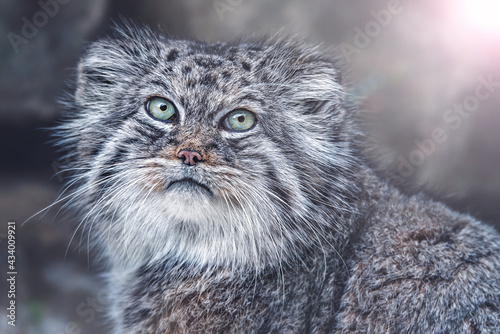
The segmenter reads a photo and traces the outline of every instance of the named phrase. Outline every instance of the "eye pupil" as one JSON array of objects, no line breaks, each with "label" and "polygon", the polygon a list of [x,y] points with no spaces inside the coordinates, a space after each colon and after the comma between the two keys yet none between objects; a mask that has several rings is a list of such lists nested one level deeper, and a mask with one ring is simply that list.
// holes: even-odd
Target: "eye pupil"
[{"label": "eye pupil", "polygon": [[245,109],[237,109],[227,114],[223,120],[222,125],[226,130],[240,132],[250,130],[254,125],[256,121],[256,117],[254,113]]},{"label": "eye pupil", "polygon": [[157,120],[166,122],[171,123],[176,121],[176,110],[174,105],[168,100],[164,98],[158,97],[151,97],[147,102],[145,106],[146,110],[150,116]]}]

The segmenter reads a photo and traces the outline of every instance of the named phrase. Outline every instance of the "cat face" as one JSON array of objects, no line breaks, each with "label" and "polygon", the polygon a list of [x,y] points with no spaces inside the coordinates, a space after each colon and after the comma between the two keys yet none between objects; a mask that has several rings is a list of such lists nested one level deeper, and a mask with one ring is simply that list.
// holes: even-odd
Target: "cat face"
[{"label": "cat face", "polygon": [[319,235],[336,224],[335,218],[345,212],[351,193],[349,178],[355,160],[352,156],[352,138],[355,134],[349,114],[343,104],[343,94],[338,73],[332,62],[313,49],[286,41],[231,44],[227,43],[210,44],[167,39],[150,31],[127,28],[113,38],[91,44],[79,64],[76,90],[71,103],[71,118],[60,130],[61,142],[74,150],[68,156],[78,168],[75,174],[80,193],[78,202],[87,225],[96,225],[97,242],[105,244],[109,256],[118,264],[140,263],[157,257],[172,256],[195,265],[217,265],[251,263],[258,266],[287,257],[308,244],[321,242]]}]

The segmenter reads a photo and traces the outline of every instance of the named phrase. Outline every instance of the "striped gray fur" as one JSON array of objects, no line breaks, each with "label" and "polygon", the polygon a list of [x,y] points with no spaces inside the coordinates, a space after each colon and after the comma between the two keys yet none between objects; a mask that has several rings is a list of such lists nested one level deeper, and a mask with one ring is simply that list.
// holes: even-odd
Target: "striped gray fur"
[{"label": "striped gray fur", "polygon": [[[339,65],[317,48],[297,39],[269,38],[257,41],[206,43],[171,39],[149,29],[124,26],[112,36],[90,44],[79,63],[76,87],[66,102],[67,117],[57,131],[72,177],[68,185],[70,202],[81,217],[81,228],[109,265],[109,284],[114,296],[110,312],[114,333],[500,333],[500,238],[496,231],[468,216],[459,214],[419,194],[407,194],[376,174],[364,157],[357,123],[358,111],[349,105]],[[153,95],[172,101],[176,109],[175,122],[162,122],[148,115],[146,104]],[[256,115],[256,124],[247,131],[229,131],[221,125],[229,111],[247,109]],[[196,151],[204,158],[192,166],[181,161],[179,151]],[[174,181],[190,179],[189,185],[171,187]]]}]

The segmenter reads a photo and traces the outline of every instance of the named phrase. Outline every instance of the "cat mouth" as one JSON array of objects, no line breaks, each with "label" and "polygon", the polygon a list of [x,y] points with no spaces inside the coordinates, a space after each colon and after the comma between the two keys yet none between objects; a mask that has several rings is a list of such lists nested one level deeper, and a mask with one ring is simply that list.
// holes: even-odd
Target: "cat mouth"
[{"label": "cat mouth", "polygon": [[183,179],[175,180],[170,182],[165,189],[167,190],[176,188],[182,190],[192,191],[201,190],[210,194],[211,195],[213,195],[213,191],[206,185],[192,178],[181,178]]}]

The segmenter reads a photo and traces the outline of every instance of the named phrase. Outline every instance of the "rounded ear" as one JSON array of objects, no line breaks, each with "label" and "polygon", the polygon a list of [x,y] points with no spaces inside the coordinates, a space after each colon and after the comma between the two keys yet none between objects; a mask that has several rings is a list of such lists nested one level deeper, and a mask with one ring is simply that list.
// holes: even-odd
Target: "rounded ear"
[{"label": "rounded ear", "polygon": [[336,68],[332,62],[323,62],[308,63],[302,73],[298,75],[294,84],[298,88],[294,95],[297,100],[302,102],[303,114],[324,115],[328,117],[334,115],[337,117],[343,117],[345,114],[345,101],[346,93],[341,83],[341,79],[340,70]]},{"label": "rounded ear", "polygon": [[299,76],[296,83],[301,88],[296,93],[296,98],[307,101],[317,101],[321,106],[325,102],[341,103],[345,93],[343,87],[336,79],[338,75],[335,69],[327,67],[316,67],[309,72]]},{"label": "rounded ear", "polygon": [[75,100],[78,105],[84,105],[88,102],[94,101],[107,95],[115,85],[119,84],[119,78],[123,78],[123,68],[119,65],[124,63],[125,52],[122,48],[116,47],[112,40],[102,40],[93,43],[87,48],[78,65],[77,70],[77,79],[75,96]]},{"label": "rounded ear", "polygon": [[280,77],[291,87],[291,97],[296,103],[300,105],[305,114],[312,114],[327,113],[332,114],[332,111],[342,111],[342,107],[345,103],[345,90],[342,84],[342,67],[336,60],[318,47],[313,45],[309,45],[301,39],[285,39],[274,43],[271,49],[270,54],[267,58],[280,63],[268,64],[275,70],[279,70],[281,73]]},{"label": "rounded ear", "polygon": [[121,24],[114,26],[114,34],[107,38],[102,39],[89,45],[83,55],[78,65],[77,80],[75,99],[77,103],[81,103],[90,102],[100,98],[107,97],[110,92],[129,78],[141,75],[144,70],[144,63],[161,57],[161,50],[158,46],[159,43],[165,43],[169,40],[165,37],[157,34],[147,26],[142,27],[138,27],[125,20]]}]

